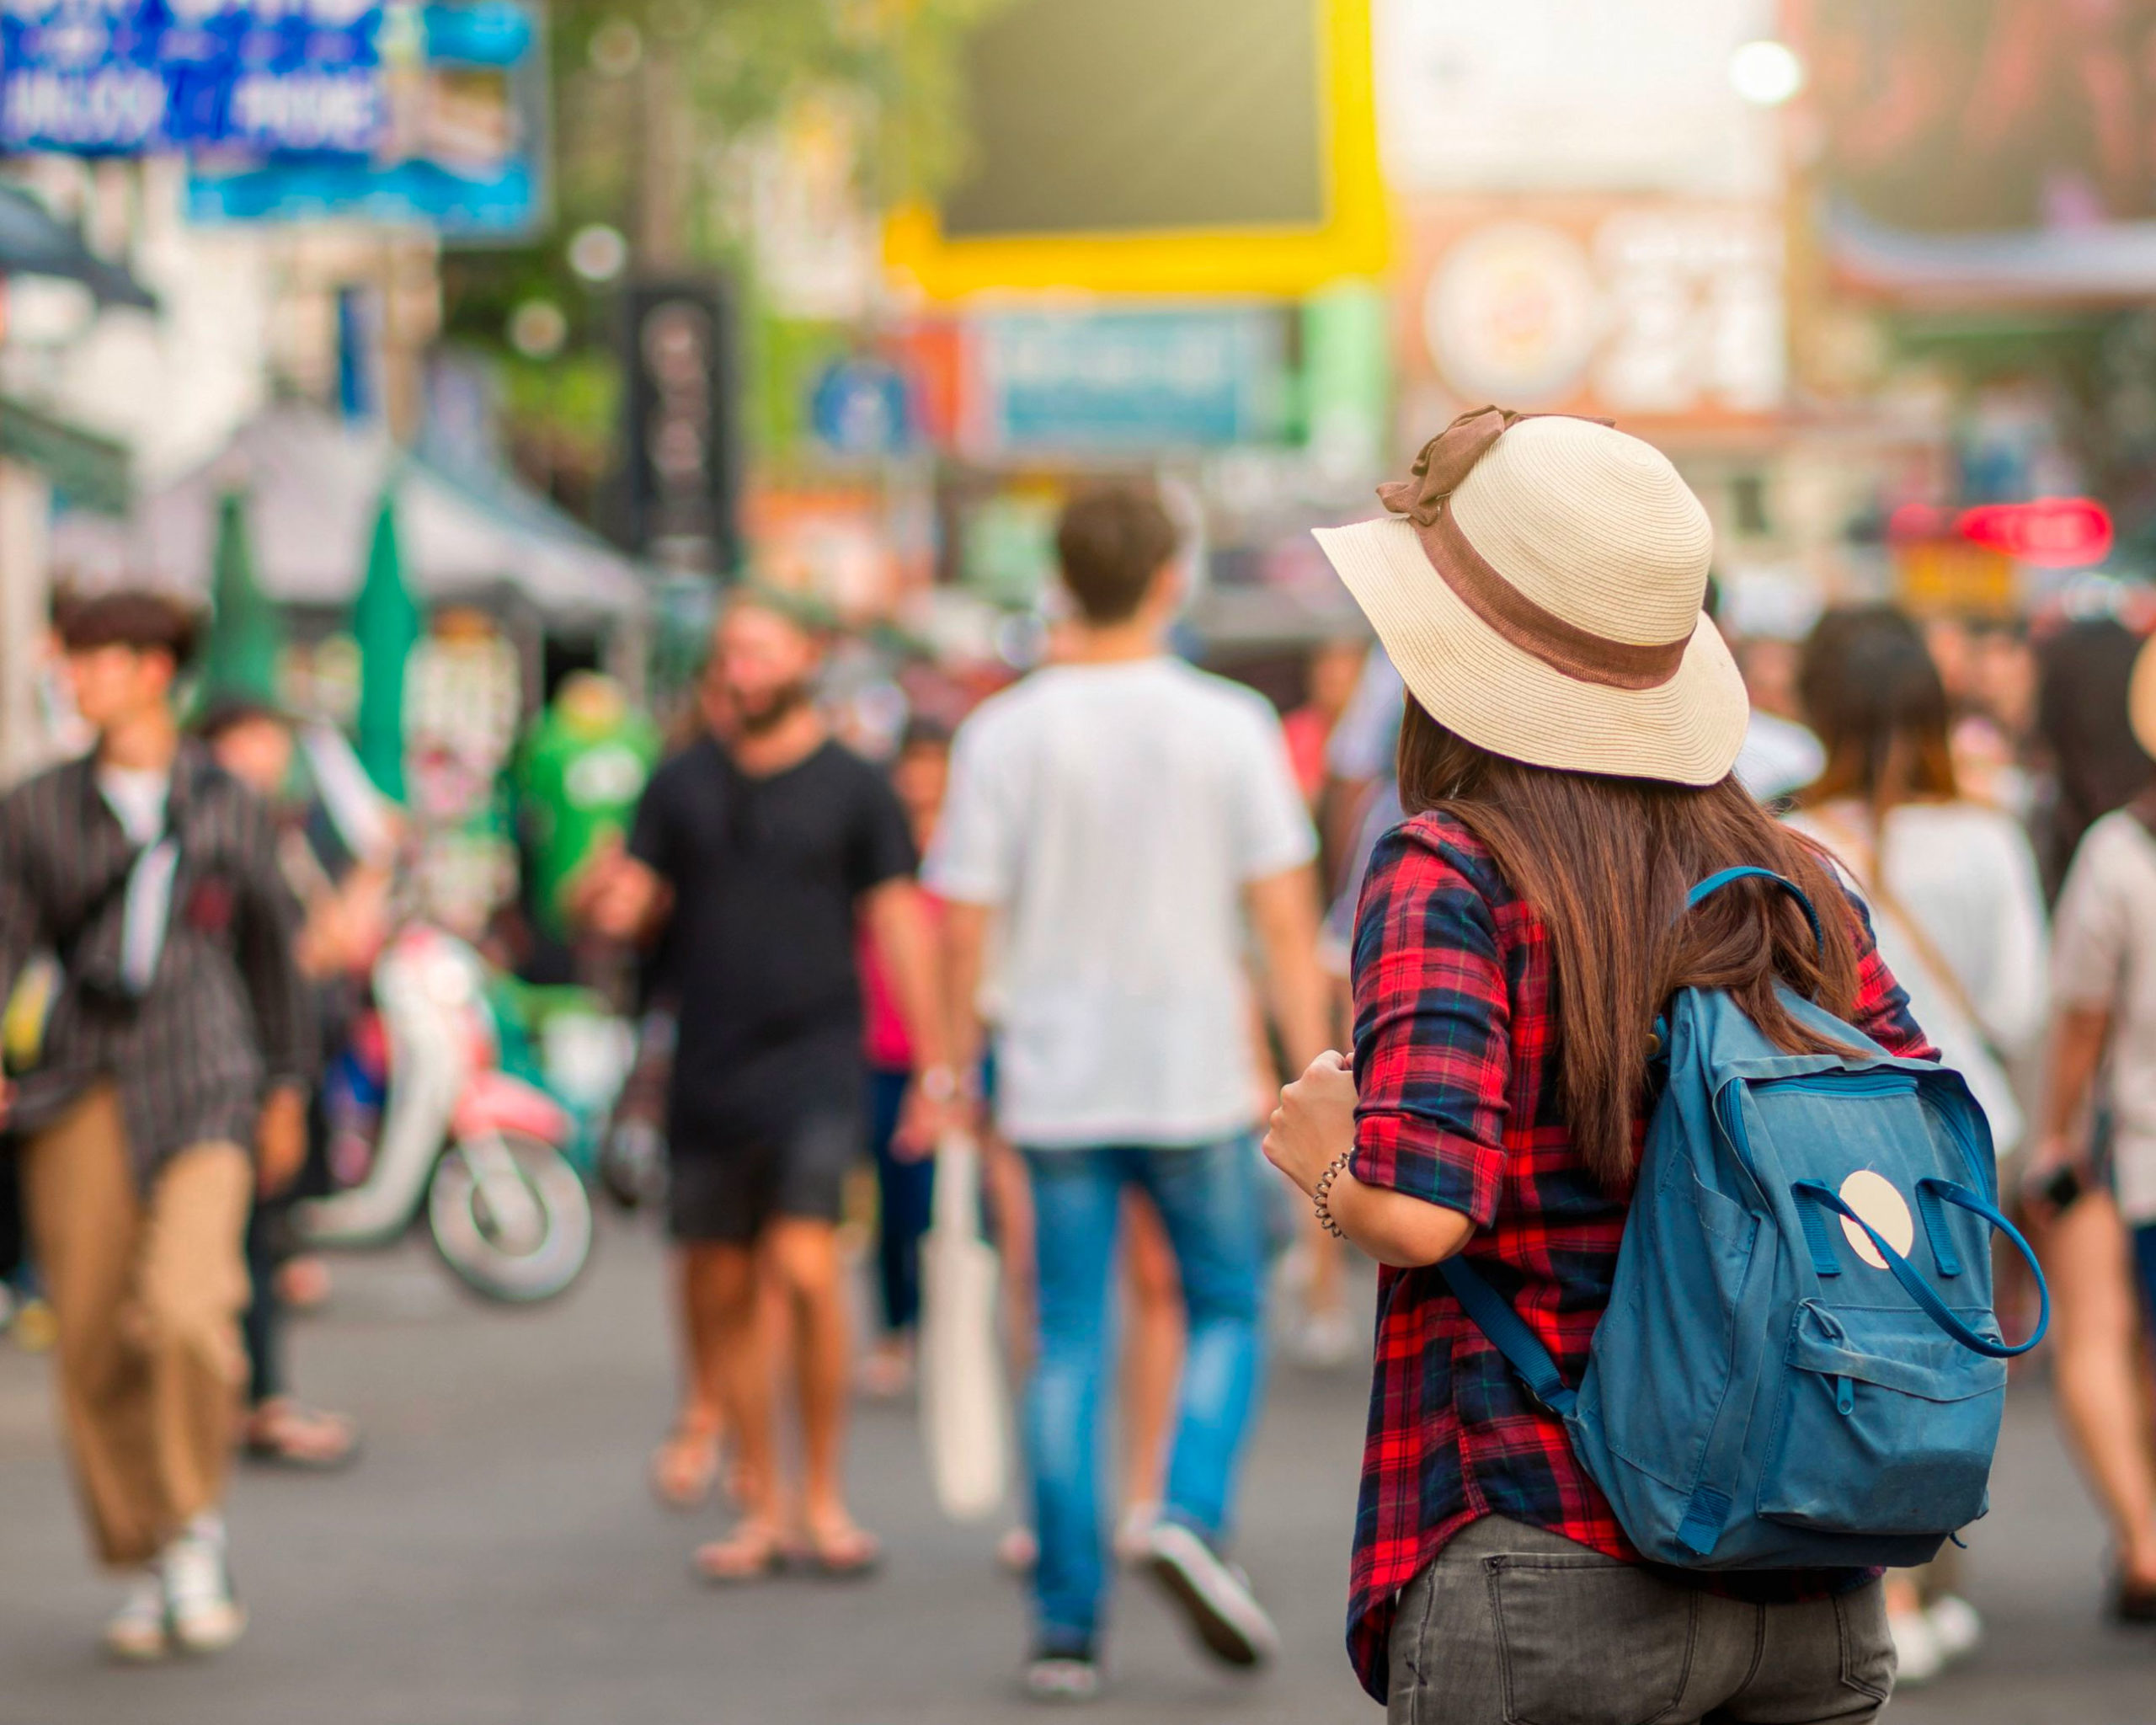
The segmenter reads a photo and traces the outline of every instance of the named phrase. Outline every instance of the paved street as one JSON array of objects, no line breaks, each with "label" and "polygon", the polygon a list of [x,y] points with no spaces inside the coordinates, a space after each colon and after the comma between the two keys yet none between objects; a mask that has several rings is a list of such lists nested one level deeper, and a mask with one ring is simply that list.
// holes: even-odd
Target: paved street
[{"label": "paved street", "polygon": [[[931,1509],[907,1409],[869,1409],[856,1445],[862,1510],[894,1550],[883,1578],[851,1589],[792,1583],[723,1595],[697,1588],[685,1568],[690,1543],[719,1521],[670,1517],[646,1495],[640,1468],[666,1413],[670,1377],[655,1247],[640,1231],[611,1228],[589,1283],[563,1306],[536,1314],[502,1313],[465,1300],[420,1251],[343,1263],[334,1312],[305,1327],[296,1346],[302,1389],[362,1416],[371,1446],[357,1471],[328,1481],[248,1473],[233,1508],[240,1582],[256,1617],[248,1642],[217,1664],[151,1673],[104,1669],[91,1647],[109,1593],[86,1566],[48,1423],[42,1363],[0,1346],[0,1720],[6,1725],[286,1725],[296,1717],[324,1725],[755,1725],[785,1718],[835,1725],[960,1724],[1028,1717],[1012,1686],[1024,1627],[1017,1590],[992,1567],[990,1531],[943,1525]],[[1140,1588],[1123,1596],[1113,1697],[1091,1716],[1103,1721],[1367,1722],[1376,1718],[1348,1674],[1337,1636],[1363,1391],[1358,1374],[1280,1376],[1250,1482],[1244,1558],[1281,1617],[1289,1649],[1280,1672],[1256,1685],[1219,1676],[1187,1653]],[[2036,1393],[2018,1398],[1996,1489],[1999,1508],[1972,1542],[1970,1591],[1994,1629],[1979,1660],[1892,1711],[1905,1722],[2145,1722],[2156,1690],[2156,1636],[2137,1640],[2100,1626],[2098,1537]]]}]

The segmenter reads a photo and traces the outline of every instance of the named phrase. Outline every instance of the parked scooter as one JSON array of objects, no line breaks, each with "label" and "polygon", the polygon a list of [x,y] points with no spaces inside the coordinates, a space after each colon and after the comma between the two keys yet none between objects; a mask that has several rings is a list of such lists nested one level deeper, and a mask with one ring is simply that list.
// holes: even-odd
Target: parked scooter
[{"label": "parked scooter", "polygon": [[342,1094],[332,1097],[332,1173],[356,1133],[365,1172],[347,1189],[296,1207],[295,1226],[312,1248],[373,1247],[392,1242],[424,1212],[430,1239],[447,1268],[478,1294],[508,1303],[533,1303],[569,1288],[590,1259],[594,1220],[584,1183],[568,1156],[579,1128],[568,1109],[536,1085],[502,1070],[502,1038],[488,1000],[487,965],[472,948],[435,927],[413,921],[392,937],[373,966],[373,1024],[359,1038]]}]

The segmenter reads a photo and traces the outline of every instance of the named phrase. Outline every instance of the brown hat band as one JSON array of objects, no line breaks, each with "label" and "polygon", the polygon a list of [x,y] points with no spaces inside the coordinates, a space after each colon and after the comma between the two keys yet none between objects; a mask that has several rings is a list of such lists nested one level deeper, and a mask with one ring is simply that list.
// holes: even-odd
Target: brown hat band
[{"label": "brown hat band", "polygon": [[1377,494],[1389,510],[1409,519],[1428,560],[1452,591],[1486,627],[1512,645],[1573,680],[1636,691],[1659,686],[1676,676],[1695,630],[1673,642],[1642,644],[1609,640],[1558,617],[1519,590],[1476,552],[1446,506],[1453,491],[1505,430],[1525,416],[1492,406],[1463,414],[1419,452],[1411,479],[1380,487]]},{"label": "brown hat band", "polygon": [[1624,644],[1595,634],[1552,613],[1520,591],[1479,555],[1448,510],[1428,526],[1416,523],[1416,532],[1427,558],[1449,587],[1484,624],[1511,644],[1575,681],[1636,691],[1656,687],[1670,681],[1680,668],[1693,636],[1661,644]]}]

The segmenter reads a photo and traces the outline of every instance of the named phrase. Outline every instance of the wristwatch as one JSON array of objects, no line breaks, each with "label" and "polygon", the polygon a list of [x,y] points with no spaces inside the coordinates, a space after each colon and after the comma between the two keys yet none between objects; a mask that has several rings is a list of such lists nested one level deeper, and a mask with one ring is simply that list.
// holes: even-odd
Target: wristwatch
[{"label": "wristwatch", "polygon": [[921,1070],[916,1081],[921,1095],[931,1103],[942,1103],[955,1100],[962,1094],[963,1087],[957,1071],[949,1064],[937,1064]]}]

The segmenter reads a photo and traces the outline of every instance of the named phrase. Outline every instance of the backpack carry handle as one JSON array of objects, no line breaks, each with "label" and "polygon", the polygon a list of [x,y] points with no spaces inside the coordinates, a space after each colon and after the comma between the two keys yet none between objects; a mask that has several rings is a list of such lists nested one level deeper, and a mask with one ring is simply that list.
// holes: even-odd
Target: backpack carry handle
[{"label": "backpack carry handle", "polygon": [[[1906,1293],[1951,1338],[1972,1351],[1993,1359],[2009,1359],[2027,1353],[2044,1339],[2049,1324],[2049,1290],[2036,1254],[2015,1226],[1990,1202],[1970,1188],[1934,1176],[1919,1181],[1920,1207],[1926,1194],[1971,1212],[2004,1234],[2028,1263],[2040,1292],[2040,1315],[2035,1331],[2026,1341],[2012,1346],[1979,1334],[1950,1310],[1919,1271],[1830,1187],[1815,1179],[1795,1181],[1790,1188],[1796,1198],[1828,1210],[1862,1229]],[[1831,1262],[1832,1248],[1827,1231],[1809,1226],[1815,1213],[1806,1210],[1805,1231],[1817,1268],[1823,1255]]]},{"label": "backpack carry handle", "polygon": [[1764,867],[1748,865],[1723,869],[1694,885],[1688,894],[1685,910],[1692,910],[1720,889],[1740,879],[1757,878],[1772,884],[1792,897],[1802,911],[1814,935],[1816,952],[1823,956],[1824,939],[1822,921],[1809,897],[1794,882]]}]

